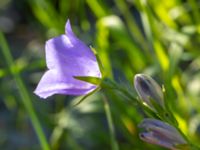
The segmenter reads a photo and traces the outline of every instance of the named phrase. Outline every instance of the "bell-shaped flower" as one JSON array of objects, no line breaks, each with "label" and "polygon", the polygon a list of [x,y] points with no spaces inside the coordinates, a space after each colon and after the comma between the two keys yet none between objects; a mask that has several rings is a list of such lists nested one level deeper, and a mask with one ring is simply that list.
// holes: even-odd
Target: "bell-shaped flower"
[{"label": "bell-shaped flower", "polygon": [[34,93],[42,98],[46,98],[50,96],[55,94],[74,95],[84,95],[89,93],[96,89],[96,85],[83,81],[74,78],[78,76],[94,77],[101,78],[101,73],[99,69],[98,63],[94,54],[93,51],[80,40],[79,40],[73,32],[69,20],[68,20],[65,27],[65,34],[59,36],[51,39],[46,42],[45,50],[46,56],[46,62],[48,70],[44,74],[39,83]]},{"label": "bell-shaped flower", "polygon": [[165,107],[164,102],[164,98],[161,87],[155,82],[155,80],[148,76],[143,74],[136,74],[134,80],[134,85],[137,92],[141,100],[152,109],[155,110],[154,105],[155,104],[157,104],[163,108]]},{"label": "bell-shaped flower", "polygon": [[182,135],[178,132],[176,128],[168,124],[156,119],[144,119],[139,125],[139,127],[144,129],[145,131],[141,133],[139,135],[142,140],[149,143],[158,145],[174,150],[178,150],[179,148],[177,147],[180,147],[184,145],[186,146],[187,144],[186,140],[182,137]]}]

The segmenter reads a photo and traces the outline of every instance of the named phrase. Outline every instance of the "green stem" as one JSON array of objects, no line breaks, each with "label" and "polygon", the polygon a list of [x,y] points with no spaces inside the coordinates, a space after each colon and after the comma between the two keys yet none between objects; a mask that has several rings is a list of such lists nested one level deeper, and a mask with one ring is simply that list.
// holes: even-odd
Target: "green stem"
[{"label": "green stem", "polygon": [[119,150],[119,147],[117,141],[115,137],[115,131],[112,117],[110,107],[108,102],[105,96],[103,94],[103,97],[104,107],[108,123],[109,130],[111,139],[111,144],[112,150]]},{"label": "green stem", "polygon": [[101,87],[104,88],[113,89],[118,91],[122,93],[122,94],[128,98],[128,100],[133,101],[134,99],[137,103],[139,101],[134,97],[135,96],[131,94],[126,88],[127,87],[124,87],[118,84],[112,80],[111,80],[107,78],[106,78],[102,80]]},{"label": "green stem", "polygon": [[5,38],[2,32],[0,32],[0,38],[1,48],[2,52],[10,71],[13,76],[16,83],[19,89],[20,95],[25,108],[29,115],[32,123],[37,135],[40,142],[41,146],[43,150],[50,150],[47,140],[40,124],[35,111],[32,104],[30,96],[20,76],[16,70],[14,70],[14,62],[11,54],[10,51],[9,47]]}]

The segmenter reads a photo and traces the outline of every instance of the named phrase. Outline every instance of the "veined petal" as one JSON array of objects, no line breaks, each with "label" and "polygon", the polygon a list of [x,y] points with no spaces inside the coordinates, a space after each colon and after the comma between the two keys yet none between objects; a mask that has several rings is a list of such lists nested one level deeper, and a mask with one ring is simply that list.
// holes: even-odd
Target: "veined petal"
[{"label": "veined petal", "polygon": [[172,149],[174,145],[171,143],[170,143],[167,141],[160,139],[159,136],[155,136],[153,132],[144,132],[139,134],[140,139],[141,139],[146,142],[153,144],[159,145],[164,147]]},{"label": "veined petal", "polygon": [[149,119],[144,119],[140,125],[139,126],[139,127],[146,128],[148,130],[155,131],[163,134],[166,138],[182,143],[186,142],[185,141],[178,131],[177,130],[177,129],[170,125],[161,121],[154,119],[153,119],[147,118]]},{"label": "veined petal", "polygon": [[83,95],[88,93],[94,90],[96,87],[95,85],[82,81],[76,80],[73,78],[63,78],[63,75],[57,70],[50,70],[46,72],[41,79],[35,91],[33,92],[42,98],[46,98],[55,94],[63,94],[68,95],[66,94],[75,95]]},{"label": "veined petal", "polygon": [[154,144],[161,145],[161,146],[169,148],[175,150],[177,145],[187,144],[186,140],[185,140],[175,127],[172,126],[166,123],[156,119],[144,119],[139,125],[140,128],[144,128],[146,130],[140,134],[140,138],[145,141]]},{"label": "veined petal", "polygon": [[153,128],[154,127],[163,128],[167,130],[173,131],[173,133],[176,129],[173,127],[163,122],[156,119],[148,118],[147,118],[143,120],[142,123],[139,124],[139,127],[144,128],[146,128],[148,130]]}]

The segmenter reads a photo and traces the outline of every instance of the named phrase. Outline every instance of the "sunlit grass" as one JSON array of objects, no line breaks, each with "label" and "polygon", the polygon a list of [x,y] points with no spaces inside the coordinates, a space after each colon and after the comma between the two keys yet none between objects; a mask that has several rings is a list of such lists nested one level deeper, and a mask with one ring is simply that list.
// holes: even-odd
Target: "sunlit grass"
[{"label": "sunlit grass", "polygon": [[[45,41],[50,38],[64,33],[64,25],[67,19],[69,18],[73,27],[74,32],[85,42],[90,46],[94,47],[101,61],[106,76],[111,78],[135,94],[135,90],[133,90],[133,78],[136,73],[144,73],[153,77],[161,85],[163,85],[166,91],[166,100],[179,123],[179,127],[182,131],[190,140],[199,145],[200,141],[200,133],[198,129],[200,126],[200,85],[200,44],[200,40],[199,36],[200,32],[200,14],[199,1],[192,0],[184,1],[177,0],[171,1],[162,0],[158,2],[157,0],[115,0],[111,1],[101,0],[61,0],[57,1],[41,0],[32,0],[23,3],[19,2],[15,6],[25,15],[19,17],[22,21],[18,23],[14,23],[15,27],[8,33],[2,29],[0,36],[0,47],[1,53],[0,72],[1,84],[0,89],[2,104],[4,106],[1,111],[7,111],[18,116],[22,114],[30,119],[36,134],[32,136],[38,137],[39,141],[36,147],[41,144],[42,149],[72,149],[76,150],[91,149],[119,149],[125,150],[138,149],[162,149],[162,148],[142,142],[138,136],[139,131],[137,125],[145,116],[140,106],[134,106],[134,101],[127,101],[127,97],[116,91],[104,91],[102,90],[87,98],[76,107],[71,107],[74,102],[74,97],[55,95],[47,100],[43,101],[35,97],[32,93],[43,72],[46,70],[44,62],[45,59],[44,50]],[[2,0],[0,10],[8,9],[6,8],[15,1]],[[14,38],[19,40],[22,35],[27,37],[27,41],[21,39],[22,49],[18,49],[20,44],[15,42]],[[32,31],[26,32],[22,32],[22,24]],[[36,41],[36,48],[27,44],[32,41]],[[17,127],[10,125],[7,130],[17,130]],[[107,101],[103,103],[101,94],[104,93]],[[3,140],[1,149],[5,149],[7,144]],[[14,80],[18,91],[13,86],[10,80]],[[22,120],[18,120],[19,124],[28,124]],[[0,30],[5,23],[0,21]],[[30,56],[22,55],[24,51]],[[20,97],[16,97],[16,93],[19,93]],[[61,125],[61,120],[66,123]],[[34,32],[33,36],[28,34]],[[31,148],[33,145],[27,145]]]}]

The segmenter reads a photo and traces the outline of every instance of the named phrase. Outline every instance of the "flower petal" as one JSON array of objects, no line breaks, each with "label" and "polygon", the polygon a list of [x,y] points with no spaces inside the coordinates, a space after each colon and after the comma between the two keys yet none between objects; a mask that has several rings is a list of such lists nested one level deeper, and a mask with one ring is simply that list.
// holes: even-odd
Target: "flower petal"
[{"label": "flower petal", "polygon": [[139,125],[140,128],[146,128],[147,130],[152,129],[152,127],[164,128],[164,129],[175,132],[176,129],[173,127],[169,125],[168,124],[156,119],[150,118],[145,118]]},{"label": "flower petal", "polygon": [[140,134],[140,138],[145,141],[150,143],[159,145],[170,148],[174,148],[176,145],[183,144],[187,144],[186,140],[185,140],[175,127],[172,126],[167,123],[161,121],[156,119],[148,118],[149,119],[144,119],[139,125],[140,128],[144,128],[145,130],[145,132],[143,132]]},{"label": "flower petal", "polygon": [[172,143],[170,143],[167,141],[163,140],[156,136],[155,136],[153,132],[144,132],[139,134],[140,139],[141,139],[146,142],[153,144],[159,145],[164,147],[172,149],[173,148],[174,148]]},{"label": "flower petal", "polygon": [[91,50],[83,43],[81,41],[77,43],[74,45],[69,38],[65,35],[61,35],[61,36],[48,40],[46,44],[46,59],[47,67],[50,69],[55,69],[63,70],[66,74],[70,74],[72,76],[86,76],[101,77],[101,75],[97,61],[95,56]]},{"label": "flower petal", "polygon": [[66,24],[65,27],[65,34],[68,35],[72,35],[70,36],[76,37],[76,36],[73,32],[70,24],[70,20],[68,19]]},{"label": "flower petal", "polygon": [[72,78],[63,78],[63,75],[57,70],[49,70],[44,74],[37,87],[34,93],[42,98],[46,98],[55,94],[64,94],[69,95],[67,94],[74,95],[83,95],[88,93],[92,91],[96,88],[96,86],[85,82],[76,80]]},{"label": "flower petal", "polygon": [[75,50],[78,51],[83,54],[84,51],[84,55],[85,55],[91,59],[95,59],[96,62],[96,58],[94,54],[90,48],[83,42],[79,39],[77,37],[73,32],[70,24],[70,21],[68,20],[65,26],[65,33],[66,37],[70,40],[71,44],[73,45]]},{"label": "flower petal", "polygon": [[84,95],[90,92],[96,88],[95,85],[73,78],[76,76],[98,77],[99,78],[101,77],[101,73],[95,56],[91,49],[87,46],[80,40],[76,37],[71,28],[69,20],[66,24],[66,34],[56,37],[51,39],[46,42],[45,50],[46,54],[46,61],[49,71],[46,72],[39,83],[37,89],[36,87],[35,93],[41,97],[45,98],[54,94],[78,95]]}]

